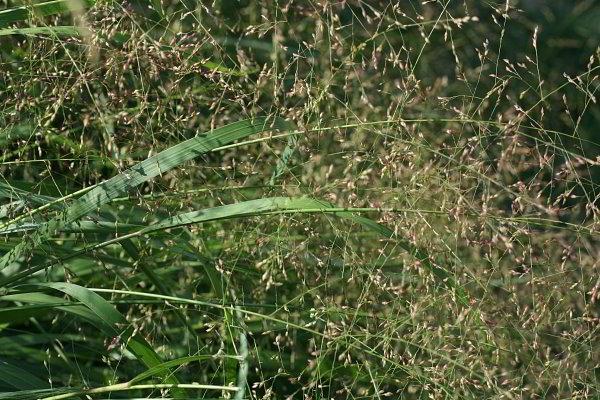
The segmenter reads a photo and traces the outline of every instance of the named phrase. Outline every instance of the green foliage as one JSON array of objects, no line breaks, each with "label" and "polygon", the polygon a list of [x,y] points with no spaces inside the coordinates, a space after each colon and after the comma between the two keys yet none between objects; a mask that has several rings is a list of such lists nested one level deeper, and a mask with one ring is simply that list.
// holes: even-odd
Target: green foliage
[{"label": "green foliage", "polygon": [[232,0],[30,1],[4,0],[0,9],[0,325],[0,399],[215,398],[254,399],[597,398],[600,363],[598,249],[600,158],[598,93],[600,64],[600,6],[595,1],[318,1],[267,2]]}]

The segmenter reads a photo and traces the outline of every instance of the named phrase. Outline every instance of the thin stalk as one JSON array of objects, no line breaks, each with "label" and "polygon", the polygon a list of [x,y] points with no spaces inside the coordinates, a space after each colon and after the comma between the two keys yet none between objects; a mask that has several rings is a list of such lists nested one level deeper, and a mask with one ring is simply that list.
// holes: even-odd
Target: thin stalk
[{"label": "thin stalk", "polygon": [[46,397],[42,397],[41,400],[58,400],[81,396],[119,391],[123,391],[147,389],[169,389],[174,388],[193,389],[216,390],[230,391],[235,392],[239,388],[232,386],[204,385],[205,384],[149,384],[131,385],[129,381],[124,383],[116,384],[97,388],[82,390],[64,394]]}]

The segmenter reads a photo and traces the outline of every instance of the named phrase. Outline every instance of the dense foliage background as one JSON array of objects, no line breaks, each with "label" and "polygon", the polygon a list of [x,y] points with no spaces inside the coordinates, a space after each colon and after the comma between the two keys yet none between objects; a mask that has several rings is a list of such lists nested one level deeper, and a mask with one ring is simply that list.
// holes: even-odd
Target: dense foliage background
[{"label": "dense foliage background", "polygon": [[599,132],[600,4],[596,1],[493,0],[484,2],[467,0],[395,1],[107,0],[1,1],[0,19],[0,399],[244,398],[253,399],[509,398],[580,399],[600,396],[599,318],[600,148]]}]

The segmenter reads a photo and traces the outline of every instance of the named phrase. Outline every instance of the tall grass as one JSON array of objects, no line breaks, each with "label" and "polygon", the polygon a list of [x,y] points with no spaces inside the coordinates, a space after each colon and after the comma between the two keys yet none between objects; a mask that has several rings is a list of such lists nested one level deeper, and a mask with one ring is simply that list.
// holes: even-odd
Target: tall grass
[{"label": "tall grass", "polygon": [[598,398],[600,371],[598,294],[600,145],[597,134],[600,57],[600,7],[593,2],[467,1],[386,2],[382,1],[258,2],[246,0],[33,1],[4,0],[0,12],[0,285],[0,399],[253,399]]}]

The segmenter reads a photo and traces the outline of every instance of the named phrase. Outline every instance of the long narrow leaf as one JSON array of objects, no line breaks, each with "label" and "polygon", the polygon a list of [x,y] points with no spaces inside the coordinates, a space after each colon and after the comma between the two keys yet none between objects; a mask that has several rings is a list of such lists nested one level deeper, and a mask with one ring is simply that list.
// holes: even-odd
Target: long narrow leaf
[{"label": "long narrow leaf", "polygon": [[214,149],[259,132],[275,129],[287,129],[288,125],[283,119],[275,119],[273,127],[269,126],[267,118],[258,118],[254,120],[247,120],[234,123],[215,130],[206,136],[198,136],[171,147],[141,162],[133,167],[95,187],[70,205],[63,213],[44,224],[35,232],[3,256],[0,260],[0,270],[20,260],[32,248],[41,244],[56,231],[65,225],[77,220],[141,184],[150,180],[182,164]]},{"label": "long narrow leaf", "polygon": [[80,36],[84,32],[85,28],[73,26],[44,26],[42,27],[16,28],[10,28],[0,29],[0,36],[20,35],[31,36]]},{"label": "long narrow leaf", "polygon": [[[272,198],[253,200],[225,206],[217,207],[205,210],[181,214],[139,231],[143,234],[158,230],[162,230],[173,227],[220,219],[235,218],[268,212],[286,211],[299,212],[331,212],[334,206],[323,201],[307,198],[279,198]],[[467,306],[467,294],[457,283],[448,271],[434,263],[431,256],[423,249],[419,248],[408,241],[397,236],[388,228],[368,218],[348,212],[336,210],[335,214],[340,217],[351,220],[384,237],[392,239],[399,244],[399,246],[412,255],[441,282],[453,290],[462,304]]]},{"label": "long narrow leaf", "polygon": [[[127,344],[127,347],[142,364],[149,368],[154,367],[163,363],[158,355],[142,336],[136,333],[122,314],[112,305],[99,295],[83,287],[74,284],[59,282],[54,283],[41,283],[33,286],[44,288],[50,288],[60,291],[81,302],[97,315],[97,317],[103,322],[96,327],[108,335],[120,337],[123,342]],[[163,375],[164,381],[169,384],[178,384],[176,377],[169,372]],[[179,389],[173,389],[173,392],[177,394],[177,397],[185,397],[185,392]]]},{"label": "long narrow leaf", "polygon": [[[438,281],[452,290],[462,305],[468,305],[468,295],[448,271],[435,263],[432,256],[424,249],[418,247],[405,239],[401,238],[388,228],[368,218],[347,211],[343,208],[337,208],[326,202],[309,198],[298,198],[275,197],[254,200],[185,213],[169,218],[142,229],[81,250],[73,254],[74,257],[96,249],[155,232],[183,226],[219,220],[247,217],[248,216],[278,213],[327,213],[334,214],[342,218],[351,220],[380,235],[395,241],[398,245],[417,259],[423,267],[433,274]],[[34,267],[13,276],[0,280],[0,286],[21,280],[30,275],[55,263]]]}]

